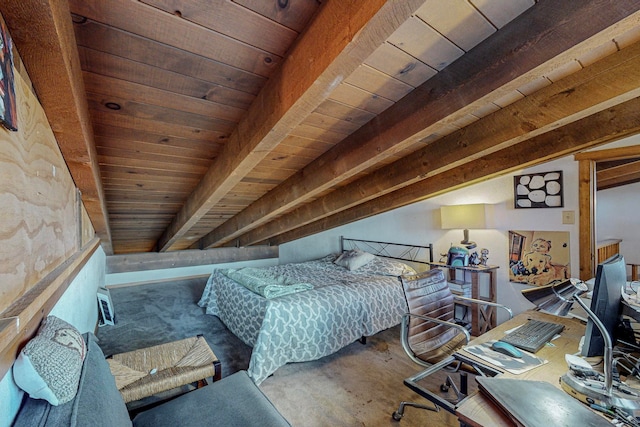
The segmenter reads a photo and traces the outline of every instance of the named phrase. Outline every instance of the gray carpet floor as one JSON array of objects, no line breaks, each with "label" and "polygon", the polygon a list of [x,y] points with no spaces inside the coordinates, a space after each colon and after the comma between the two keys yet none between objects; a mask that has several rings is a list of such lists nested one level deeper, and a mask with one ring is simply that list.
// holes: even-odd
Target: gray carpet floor
[{"label": "gray carpet floor", "polygon": [[[399,328],[395,327],[368,338],[366,346],[355,342],[334,354],[312,362],[292,363],[280,368],[259,387],[294,427],[353,426],[368,426],[411,427],[415,426],[446,427],[459,426],[456,417],[443,410],[436,412],[407,408],[404,419],[399,423],[390,419],[400,400],[427,402],[402,384],[403,379],[421,370],[404,353],[399,341]],[[116,326],[101,326],[98,333],[101,348],[106,355],[120,353],[202,334],[221,362],[223,377],[248,366],[251,349],[232,334],[217,317],[208,315],[197,304],[206,282],[205,278],[110,289],[117,321]],[[440,385],[439,379],[433,383],[436,388]]]},{"label": "gray carpet floor", "polygon": [[251,353],[251,349],[231,333],[217,317],[204,314],[204,309],[197,305],[206,283],[206,277],[168,282],[116,288],[110,290],[116,318],[116,326],[106,325],[99,328],[97,335],[101,349],[107,356],[169,342],[202,334],[213,351],[221,362],[223,377],[242,369],[247,369]]}]

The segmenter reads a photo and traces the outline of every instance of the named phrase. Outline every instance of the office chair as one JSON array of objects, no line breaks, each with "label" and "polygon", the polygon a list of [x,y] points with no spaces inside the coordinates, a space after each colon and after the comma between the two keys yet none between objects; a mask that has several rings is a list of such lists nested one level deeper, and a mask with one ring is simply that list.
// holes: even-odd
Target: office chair
[{"label": "office chair", "polygon": [[[402,276],[401,280],[408,308],[408,312],[403,316],[401,324],[401,341],[403,349],[412,360],[426,369],[411,377],[404,380],[405,385],[420,395],[431,401],[433,405],[425,405],[414,402],[402,401],[392,416],[394,420],[398,421],[403,418],[405,406],[409,406],[436,411],[441,407],[455,414],[455,407],[467,394],[467,373],[460,369],[463,363],[452,355],[470,341],[470,335],[466,327],[455,323],[455,312],[454,301],[459,299],[502,308],[508,311],[512,317],[511,309],[501,304],[455,296],[450,291],[444,272],[438,269],[433,269],[415,276]],[[440,393],[436,393],[421,386],[417,382],[442,369],[450,373],[460,372],[460,388],[456,384],[448,374],[446,380],[440,387]],[[475,374],[482,375],[495,375],[499,372],[465,361],[464,368]],[[455,396],[450,397],[449,389],[453,389]]]}]

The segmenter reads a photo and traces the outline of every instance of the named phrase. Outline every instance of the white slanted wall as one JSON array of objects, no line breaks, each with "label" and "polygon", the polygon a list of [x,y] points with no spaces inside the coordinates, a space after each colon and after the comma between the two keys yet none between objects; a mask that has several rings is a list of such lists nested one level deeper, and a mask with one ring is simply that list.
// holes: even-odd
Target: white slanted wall
[{"label": "white slanted wall", "polygon": [[[579,269],[578,234],[578,166],[571,156],[561,159],[477,184],[398,209],[292,242],[280,246],[280,262],[293,262],[319,257],[339,250],[339,237],[343,236],[351,238],[421,245],[434,243],[434,257],[436,261],[451,245],[459,243],[463,237],[462,230],[441,230],[440,207],[446,205],[485,203],[494,205],[493,229],[470,230],[470,238],[481,248],[489,249],[489,264],[498,266],[497,302],[508,305],[517,313],[532,307],[519,293],[526,285],[509,282],[508,240],[509,230],[554,231],[569,231],[570,269],[577,275]],[[514,209],[514,175],[563,170],[564,192],[564,208]],[[576,220],[574,224],[562,224],[563,211],[573,211]]]}]

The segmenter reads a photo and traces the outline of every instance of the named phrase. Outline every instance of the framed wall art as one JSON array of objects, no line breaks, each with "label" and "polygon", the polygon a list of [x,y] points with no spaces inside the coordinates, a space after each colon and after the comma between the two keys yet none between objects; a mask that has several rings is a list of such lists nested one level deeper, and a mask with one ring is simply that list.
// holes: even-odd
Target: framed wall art
[{"label": "framed wall art", "polygon": [[562,171],[546,172],[514,176],[514,206],[516,209],[537,208],[557,208],[564,207],[563,192],[563,178]]},{"label": "framed wall art", "polygon": [[4,21],[0,18],[0,122],[6,128],[15,131],[17,130],[16,103],[14,87],[13,61],[12,52],[12,41]]},{"label": "framed wall art", "polygon": [[535,286],[543,286],[558,280],[564,280],[570,278],[570,259],[569,232],[549,231],[527,231],[518,230],[509,232],[509,273],[510,281]]}]

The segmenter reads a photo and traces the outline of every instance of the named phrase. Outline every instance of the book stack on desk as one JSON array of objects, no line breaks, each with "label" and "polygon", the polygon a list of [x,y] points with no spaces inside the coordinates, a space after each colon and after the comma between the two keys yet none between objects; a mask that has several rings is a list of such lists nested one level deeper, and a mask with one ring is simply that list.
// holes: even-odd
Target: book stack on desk
[{"label": "book stack on desk", "polygon": [[471,298],[472,296],[472,287],[471,283],[466,283],[454,281],[448,281],[448,285],[450,289],[453,294]]}]

